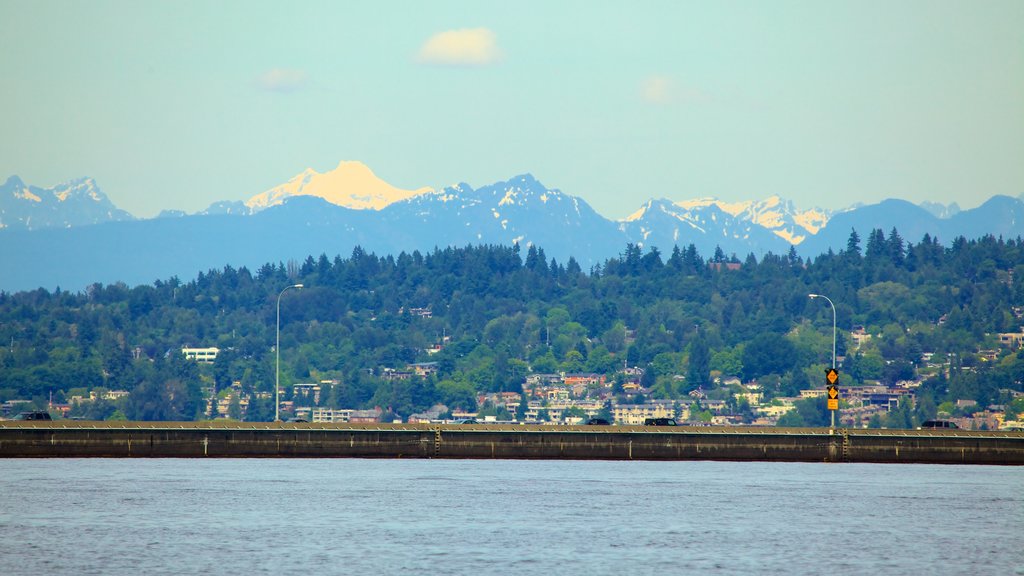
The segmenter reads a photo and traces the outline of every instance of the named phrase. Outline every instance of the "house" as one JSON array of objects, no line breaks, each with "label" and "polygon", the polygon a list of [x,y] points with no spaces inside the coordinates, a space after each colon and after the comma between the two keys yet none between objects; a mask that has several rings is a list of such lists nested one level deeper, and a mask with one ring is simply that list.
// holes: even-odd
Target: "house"
[{"label": "house", "polygon": [[759,392],[745,392],[741,393],[734,393],[733,395],[738,402],[745,400],[749,406],[758,406],[763,398],[763,394]]},{"label": "house", "polygon": [[470,412],[462,410],[456,409],[451,412],[452,419],[456,421],[461,420],[469,420],[477,418],[478,414],[477,412]]},{"label": "house", "polygon": [[370,410],[351,410],[349,417],[349,422],[354,423],[379,423],[383,412],[380,407]]},{"label": "house", "polygon": [[998,360],[999,354],[999,350],[987,349],[989,350],[979,350],[978,354],[983,360],[990,361],[994,361]]},{"label": "house", "polygon": [[603,375],[589,373],[587,374],[579,374],[572,373],[568,374],[564,374],[563,379],[564,384],[571,387],[575,387],[577,385],[596,385],[603,384],[605,379]]},{"label": "house", "polygon": [[866,332],[864,327],[860,325],[857,325],[852,327],[850,334],[855,345],[854,347],[859,349],[865,343],[873,337]]},{"label": "house", "polygon": [[530,387],[546,385],[562,384],[562,374],[555,374],[535,373],[527,376],[525,380],[525,384]]},{"label": "house", "polygon": [[722,413],[727,409],[727,405],[725,401],[719,400],[707,400],[702,403],[706,409],[714,413]]},{"label": "house", "polygon": [[503,407],[511,413],[515,413],[521,401],[522,395],[514,392],[502,392],[498,393],[477,394],[477,405],[482,406],[487,403],[497,407]]},{"label": "house", "polygon": [[423,363],[415,363],[407,365],[407,370],[411,370],[415,376],[426,377],[433,374],[436,374],[438,370],[438,362],[425,362]]},{"label": "house", "polygon": [[713,415],[710,424],[716,426],[736,426],[744,424],[741,416],[733,415]]},{"label": "house", "polygon": [[909,391],[889,390],[890,389],[872,392],[866,395],[862,400],[862,405],[873,406],[882,406],[888,411],[898,407],[900,400],[907,397],[913,399],[913,393]]},{"label": "house", "polygon": [[792,401],[785,401],[779,400],[778,404],[766,405],[759,406],[754,409],[755,413],[764,417],[777,419],[788,412],[793,409],[793,405]]},{"label": "house", "polygon": [[555,388],[547,390],[546,395],[549,400],[568,400],[569,396],[569,390],[562,388]]},{"label": "house", "polygon": [[408,380],[412,378],[414,374],[411,370],[399,370],[391,368],[384,368],[382,376],[384,380],[390,381],[399,380]]},{"label": "house", "polygon": [[605,379],[604,375],[589,373],[570,373],[566,374],[562,374],[563,384],[572,391],[572,395],[576,397],[581,397],[585,396],[588,387],[597,387],[601,386],[605,383]]},{"label": "house", "polygon": [[448,411],[448,407],[442,404],[436,404],[426,411],[422,413],[411,414],[408,418],[407,423],[429,423],[440,420],[440,416],[444,413]]},{"label": "house", "polygon": [[201,348],[196,348],[184,347],[180,350],[187,360],[193,360],[199,363],[209,364],[214,362],[219,352],[219,349],[215,347]]},{"label": "house", "polygon": [[518,405],[521,400],[521,394],[514,392],[501,392],[497,394],[500,398],[502,403],[506,405],[512,404],[513,405]]},{"label": "house", "polygon": [[[124,390],[108,390],[103,394],[102,399],[110,401],[115,401],[129,397],[129,392]],[[94,390],[89,392],[90,400],[94,401],[100,398]]]},{"label": "house", "polygon": [[1019,349],[1024,347],[1024,332],[1018,332],[1014,333],[999,333],[998,336],[1000,345],[1012,349]]},{"label": "house", "polygon": [[[421,318],[432,318],[432,313],[431,308],[428,307],[424,308],[420,308],[412,307],[408,309],[409,315]],[[406,308],[402,307],[398,310],[400,315],[405,313],[405,309]]]}]

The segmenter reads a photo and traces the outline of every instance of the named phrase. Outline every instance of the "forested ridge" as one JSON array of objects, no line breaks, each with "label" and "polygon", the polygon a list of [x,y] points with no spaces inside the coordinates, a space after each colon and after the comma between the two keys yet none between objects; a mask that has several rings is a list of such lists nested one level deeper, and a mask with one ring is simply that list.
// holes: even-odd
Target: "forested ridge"
[{"label": "forested ridge", "polygon": [[[555,262],[539,247],[472,246],[377,257],[357,247],[348,257],[309,256],[304,262],[266,264],[255,270],[229,267],[201,273],[193,280],[168,279],[138,286],[94,284],[82,293],[43,290],[0,294],[0,400],[31,398],[39,405],[102,389],[129,391],[125,400],[91,402],[89,416],[158,420],[207,418],[204,388],[221,392],[237,381],[248,394],[273,391],[277,302],[281,302],[281,382],[286,391],[296,382],[338,381],[321,399],[320,405],[355,408],[381,406],[402,417],[440,402],[452,408],[475,409],[477,392],[518,391],[529,373],[599,373],[621,385],[623,366],[646,368],[644,386],[653,398],[679,398],[696,389],[713,391],[719,378],[761,381],[767,399],[820,385],[832,353],[832,310],[824,300],[807,298],[809,293],[825,294],[835,303],[843,385],[921,379],[917,406],[926,415],[942,403],[971,398],[981,406],[1009,403],[1024,378],[1024,354],[999,346],[997,333],[1019,331],[1024,300],[1024,241],[998,238],[956,239],[948,248],[928,236],[913,244],[893,231],[872,230],[864,242],[852,231],[846,250],[805,260],[798,253],[702,257],[692,245],[666,254],[629,244],[618,257],[585,271],[574,260]],[[437,362],[437,374],[405,381],[383,379],[384,368],[400,369],[415,362]],[[181,347],[217,347],[222,351],[211,366],[184,360]],[[273,416],[271,399],[252,402],[245,419],[264,420]],[[874,337],[855,348],[848,335],[855,325]],[[943,359],[945,369],[930,369],[925,356]],[[622,402],[642,401],[615,388]],[[296,282],[304,289],[281,291]]]}]

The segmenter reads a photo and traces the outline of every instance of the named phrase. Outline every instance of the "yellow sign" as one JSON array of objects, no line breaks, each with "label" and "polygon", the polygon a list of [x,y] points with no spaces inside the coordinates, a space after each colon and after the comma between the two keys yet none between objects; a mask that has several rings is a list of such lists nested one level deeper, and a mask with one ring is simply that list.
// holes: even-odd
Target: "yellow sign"
[{"label": "yellow sign", "polygon": [[834,385],[829,385],[827,391],[828,389],[827,398],[827,406],[828,410],[838,410],[838,399],[839,395],[838,388]]},{"label": "yellow sign", "polygon": [[838,381],[838,376],[839,378],[838,372],[835,368],[827,369],[826,375],[826,379],[829,384],[834,386]]}]

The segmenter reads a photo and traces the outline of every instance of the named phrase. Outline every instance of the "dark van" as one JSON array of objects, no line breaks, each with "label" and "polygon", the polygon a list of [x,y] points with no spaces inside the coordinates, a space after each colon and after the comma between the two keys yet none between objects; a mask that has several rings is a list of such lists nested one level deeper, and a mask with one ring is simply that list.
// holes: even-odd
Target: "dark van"
[{"label": "dark van", "polygon": [[647,418],[644,422],[644,426],[677,426],[676,420],[672,418]]},{"label": "dark van", "polygon": [[959,427],[956,423],[946,420],[927,420],[922,423],[919,429],[958,429]]},{"label": "dark van", "polygon": [[48,421],[53,419],[47,411],[26,411],[18,414],[14,419],[19,421],[40,420]]}]

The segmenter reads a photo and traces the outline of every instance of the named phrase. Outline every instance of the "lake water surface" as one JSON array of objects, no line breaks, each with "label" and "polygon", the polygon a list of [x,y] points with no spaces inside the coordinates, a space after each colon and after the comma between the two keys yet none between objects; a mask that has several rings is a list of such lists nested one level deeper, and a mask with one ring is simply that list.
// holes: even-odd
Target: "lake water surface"
[{"label": "lake water surface", "polygon": [[1024,574],[1024,468],[908,465],[699,462],[291,459],[256,460],[0,459],[0,574],[445,574],[527,575],[760,574]]}]

